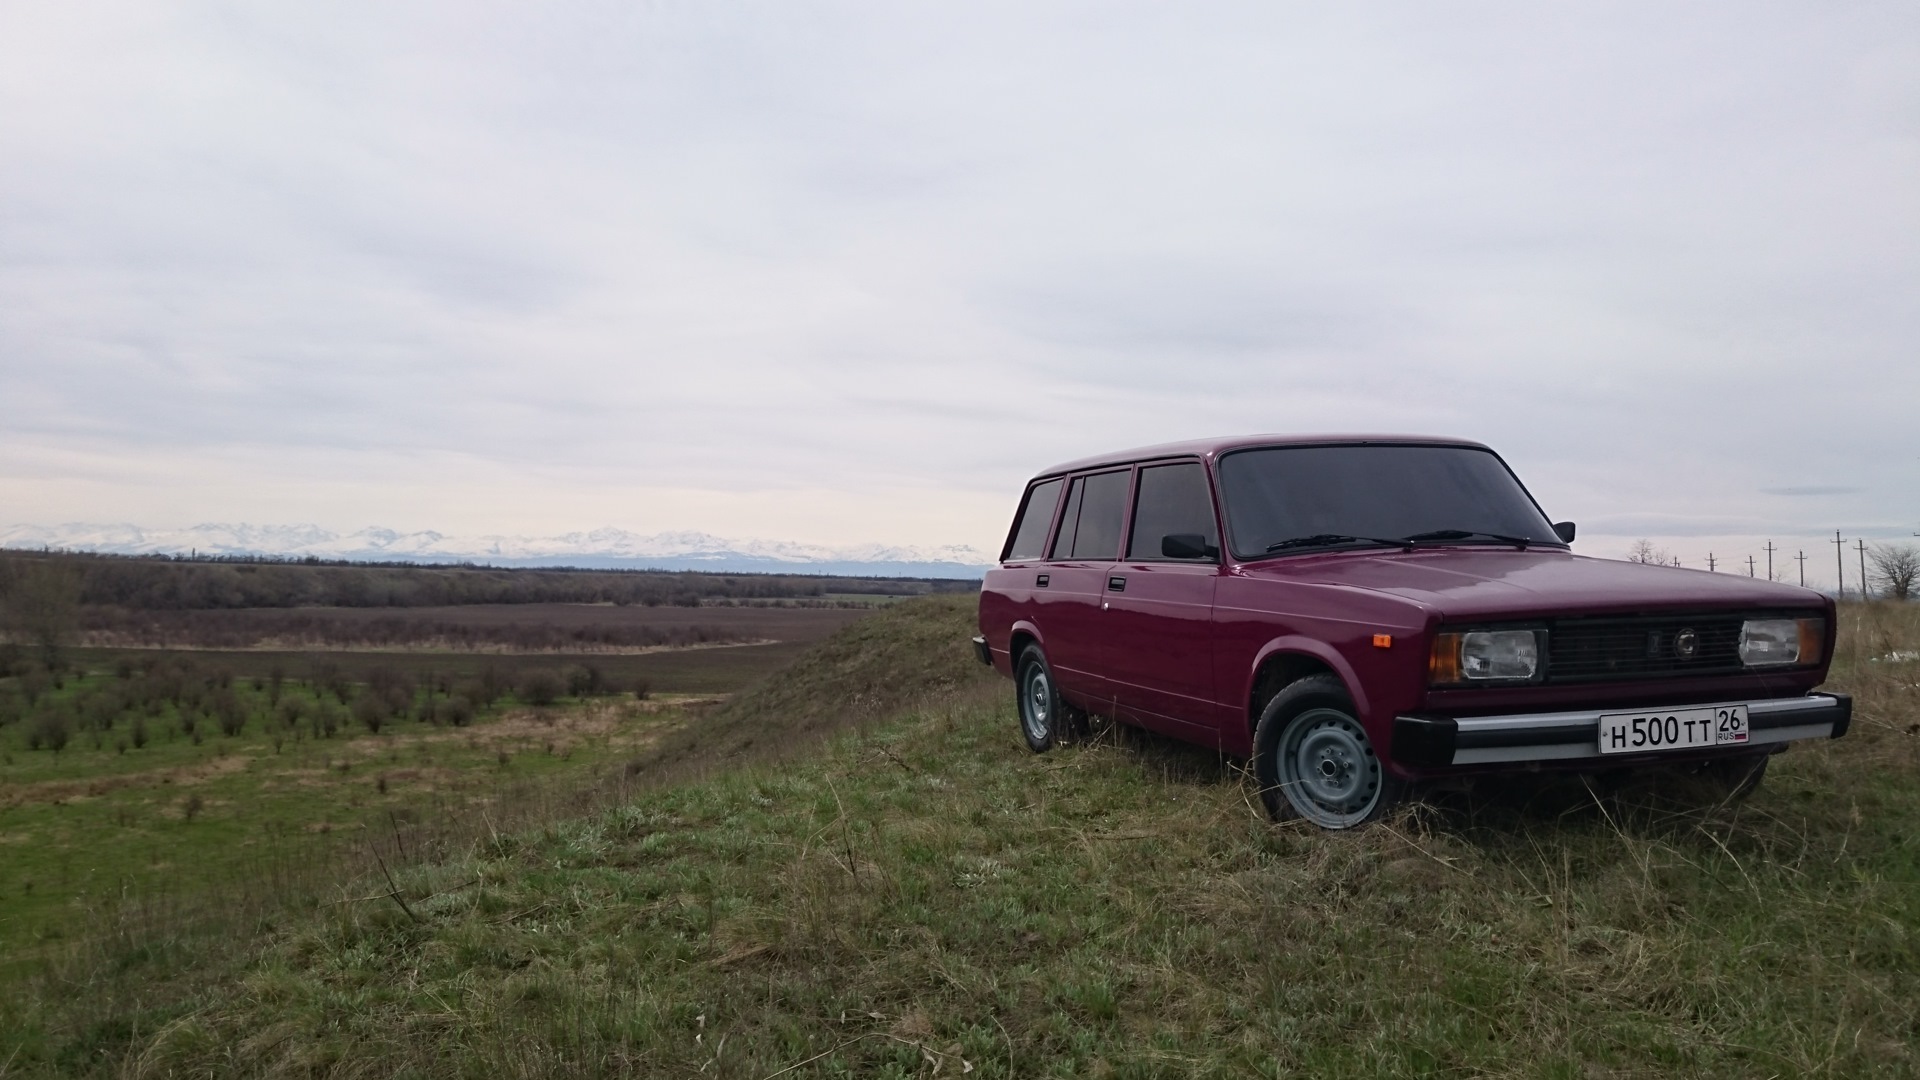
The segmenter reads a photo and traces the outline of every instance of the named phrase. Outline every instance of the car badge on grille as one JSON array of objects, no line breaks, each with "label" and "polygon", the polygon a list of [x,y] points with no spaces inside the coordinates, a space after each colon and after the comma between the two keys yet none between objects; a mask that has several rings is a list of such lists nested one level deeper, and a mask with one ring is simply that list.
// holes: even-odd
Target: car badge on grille
[{"label": "car badge on grille", "polygon": [[1681,629],[1676,635],[1673,644],[1675,655],[1684,660],[1693,658],[1698,648],[1698,637],[1696,631],[1691,628]]}]

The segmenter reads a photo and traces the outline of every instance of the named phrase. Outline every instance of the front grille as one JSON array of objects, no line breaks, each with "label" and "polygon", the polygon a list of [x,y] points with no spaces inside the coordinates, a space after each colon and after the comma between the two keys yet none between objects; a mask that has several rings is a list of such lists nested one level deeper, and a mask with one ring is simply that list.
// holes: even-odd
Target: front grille
[{"label": "front grille", "polygon": [[1550,627],[1547,681],[1560,683],[1646,677],[1728,674],[1745,670],[1737,651],[1744,615],[1704,614],[1558,620]]}]

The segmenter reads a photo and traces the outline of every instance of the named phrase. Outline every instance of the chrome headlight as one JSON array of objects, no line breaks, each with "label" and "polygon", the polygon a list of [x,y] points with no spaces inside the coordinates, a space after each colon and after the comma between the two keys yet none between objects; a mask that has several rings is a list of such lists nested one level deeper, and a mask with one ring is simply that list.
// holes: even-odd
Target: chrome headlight
[{"label": "chrome headlight", "polygon": [[1468,680],[1521,680],[1533,678],[1539,669],[1539,644],[1536,632],[1529,630],[1515,631],[1487,631],[1469,632],[1461,635],[1460,660],[1461,675]]},{"label": "chrome headlight", "polygon": [[1738,655],[1743,664],[1753,667],[1811,664],[1819,661],[1824,644],[1824,618],[1784,619],[1747,619],[1742,626],[1738,646]]},{"label": "chrome headlight", "polygon": [[1430,658],[1430,679],[1436,686],[1481,681],[1525,681],[1534,679],[1540,672],[1540,658],[1544,650],[1545,632],[1533,630],[1499,630],[1442,633],[1435,637]]}]

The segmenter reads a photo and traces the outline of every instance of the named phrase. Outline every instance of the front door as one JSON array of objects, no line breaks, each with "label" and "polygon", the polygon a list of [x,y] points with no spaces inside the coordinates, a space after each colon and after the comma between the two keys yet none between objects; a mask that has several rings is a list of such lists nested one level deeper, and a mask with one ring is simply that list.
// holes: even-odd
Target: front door
[{"label": "front door", "polygon": [[1075,703],[1098,712],[1108,712],[1110,696],[1103,664],[1106,651],[1103,603],[1108,574],[1118,556],[1131,479],[1130,469],[1073,478],[1050,556],[1039,570],[1048,577],[1045,586],[1034,589],[1034,620],[1044,638],[1047,656],[1061,690]]},{"label": "front door", "polygon": [[[1218,719],[1213,666],[1213,608],[1215,587],[1220,575],[1218,527],[1204,465],[1196,461],[1143,466],[1139,471],[1125,556],[1107,571],[1108,689],[1125,717],[1171,734],[1212,744]],[[1169,546],[1167,537],[1181,538]]]}]

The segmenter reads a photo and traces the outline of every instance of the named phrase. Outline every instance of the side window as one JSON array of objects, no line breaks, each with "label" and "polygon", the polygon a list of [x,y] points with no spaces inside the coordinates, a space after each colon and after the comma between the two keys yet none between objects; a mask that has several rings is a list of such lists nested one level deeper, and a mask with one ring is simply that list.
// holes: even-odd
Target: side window
[{"label": "side window", "polygon": [[1120,539],[1125,517],[1125,506],[1131,475],[1130,471],[1117,471],[1077,479],[1069,499],[1069,511],[1074,512],[1075,530],[1069,538],[1063,522],[1063,542],[1055,542],[1056,557],[1064,550],[1069,558],[1111,560],[1118,557]]},{"label": "side window", "polygon": [[1005,557],[1006,562],[1040,558],[1057,507],[1064,481],[1059,478],[1033,486],[1030,491]]},{"label": "side window", "polygon": [[1141,468],[1128,553],[1128,559],[1149,560],[1164,558],[1162,544],[1165,536],[1185,534],[1203,536],[1207,546],[1217,549],[1219,542],[1213,507],[1203,466],[1197,461]]}]

